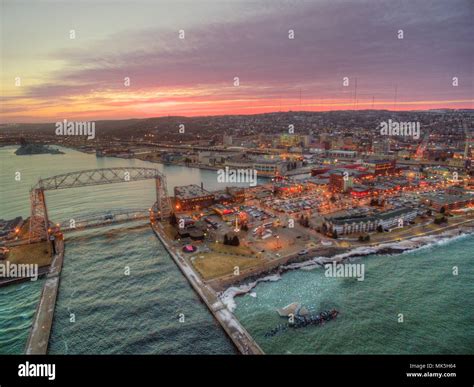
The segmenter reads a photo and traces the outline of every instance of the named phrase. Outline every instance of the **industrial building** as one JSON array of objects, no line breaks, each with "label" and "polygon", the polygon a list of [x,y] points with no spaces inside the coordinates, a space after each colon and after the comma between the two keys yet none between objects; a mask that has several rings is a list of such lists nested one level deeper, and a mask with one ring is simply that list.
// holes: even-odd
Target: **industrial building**
[{"label": "industrial building", "polygon": [[179,211],[192,210],[207,207],[213,204],[214,200],[214,194],[213,194],[199,186],[194,184],[183,186],[178,186],[174,188],[175,202],[175,209]]},{"label": "industrial building", "polygon": [[440,211],[444,207],[445,210],[450,210],[462,208],[474,204],[474,195],[468,194],[459,194],[439,193],[435,193],[423,196],[421,201],[437,211]]}]

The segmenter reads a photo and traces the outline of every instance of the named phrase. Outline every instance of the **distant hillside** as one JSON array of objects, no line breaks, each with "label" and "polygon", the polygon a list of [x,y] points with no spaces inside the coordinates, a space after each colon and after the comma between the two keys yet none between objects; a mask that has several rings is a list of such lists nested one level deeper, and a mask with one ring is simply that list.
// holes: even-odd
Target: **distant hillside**
[{"label": "distant hillside", "polygon": [[[159,136],[161,141],[179,138],[178,128],[180,124],[185,124],[185,134],[197,136],[221,135],[225,133],[231,133],[241,135],[258,132],[263,133],[281,132],[281,128],[286,128],[291,122],[304,130],[319,127],[354,127],[359,126],[374,127],[382,120],[397,118],[401,120],[426,119],[430,122],[433,117],[454,115],[457,119],[462,116],[471,118],[474,113],[474,110],[459,110],[440,109],[428,111],[349,110],[343,111],[313,112],[303,111],[276,112],[250,115],[201,116],[197,117],[172,116],[121,120],[103,120],[95,121],[97,138],[111,136],[129,138],[133,136],[140,137],[147,133],[154,133]],[[0,124],[0,131],[17,132],[35,132],[35,134],[53,134],[55,129],[55,123],[39,123],[35,124]]]}]

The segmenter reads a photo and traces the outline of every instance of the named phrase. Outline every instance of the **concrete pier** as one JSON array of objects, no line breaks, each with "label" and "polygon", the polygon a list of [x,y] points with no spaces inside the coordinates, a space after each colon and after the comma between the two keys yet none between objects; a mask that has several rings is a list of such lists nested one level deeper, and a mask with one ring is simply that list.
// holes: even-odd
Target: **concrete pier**
[{"label": "concrete pier", "polygon": [[25,352],[27,354],[46,354],[48,347],[50,334],[52,326],[58,290],[59,288],[60,278],[64,257],[64,240],[55,240],[57,254],[54,257],[52,262],[44,284],[34,317],[33,322],[27,342]]},{"label": "concrete pier", "polygon": [[169,253],[179,268],[193,288],[205,303],[215,318],[220,324],[241,354],[249,355],[264,354],[262,350],[250,335],[240,323],[233,313],[229,311],[219,298],[214,290],[205,284],[194,271],[190,265],[179,254],[174,247],[169,244],[164,237],[164,232],[160,223],[153,223],[152,228],[155,233]]}]

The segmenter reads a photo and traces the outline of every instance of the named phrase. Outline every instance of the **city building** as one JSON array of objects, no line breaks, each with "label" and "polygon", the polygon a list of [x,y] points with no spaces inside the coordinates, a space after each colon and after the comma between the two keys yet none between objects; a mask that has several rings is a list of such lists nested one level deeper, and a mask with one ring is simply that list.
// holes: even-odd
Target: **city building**
[{"label": "city building", "polygon": [[390,151],[390,139],[388,138],[383,138],[378,141],[374,141],[372,145],[373,147],[373,152],[374,154],[387,155]]},{"label": "city building", "polygon": [[307,148],[311,145],[313,138],[312,140],[312,135],[305,135],[301,136],[301,138],[303,147]]},{"label": "city building", "polygon": [[274,193],[280,196],[289,196],[302,192],[304,188],[303,185],[296,182],[286,181],[280,181],[273,184]]},{"label": "city building", "polygon": [[217,204],[213,206],[212,209],[214,212],[222,217],[233,214],[234,212],[233,208],[228,207],[222,204]]},{"label": "city building", "polygon": [[349,160],[357,158],[358,154],[358,152],[357,151],[343,150],[330,150],[326,151],[326,157],[327,157],[335,159],[343,159]]},{"label": "city building", "polygon": [[181,211],[198,209],[202,208],[207,207],[213,204],[214,200],[214,195],[208,191],[197,185],[192,184],[185,186],[178,186],[174,188],[175,200],[175,206],[176,210]]},{"label": "city building", "polygon": [[311,169],[311,174],[312,176],[316,176],[321,175],[327,173],[330,169],[329,167],[323,166],[319,166]]},{"label": "city building", "polygon": [[372,160],[364,162],[364,166],[368,169],[369,172],[375,175],[383,175],[395,173],[396,169],[396,160]]},{"label": "city building", "polygon": [[280,142],[279,140],[280,145],[289,147],[294,146],[300,145],[301,143],[301,137],[294,134],[282,134],[280,137]]},{"label": "city building", "polygon": [[214,197],[214,202],[218,204],[221,204],[226,205],[232,202],[233,200],[231,196],[225,191],[227,190],[222,190],[218,191],[213,191]]},{"label": "city building", "polygon": [[288,163],[287,161],[282,160],[278,157],[266,157],[260,156],[254,157],[240,156],[232,157],[226,160],[225,161],[225,165],[231,169],[249,169],[256,170],[258,175],[267,176],[271,176],[280,175],[286,172]]},{"label": "city building", "polygon": [[350,193],[353,198],[358,199],[364,198],[369,196],[372,195],[372,190],[371,188],[364,185],[356,184],[358,185],[355,185],[351,188]]},{"label": "city building", "polygon": [[359,215],[343,216],[332,216],[324,218],[323,228],[329,233],[332,234],[343,235],[355,233],[361,233],[377,231],[380,225],[383,230],[388,230],[402,226],[407,224],[415,219],[418,213],[415,209],[407,207],[400,208],[383,212],[372,215],[367,215],[363,214]]},{"label": "city building", "polygon": [[329,178],[329,187],[331,191],[335,192],[344,193],[349,191],[353,184],[353,178],[350,172],[344,171],[335,170],[335,171],[330,173]]},{"label": "city building", "polygon": [[474,204],[474,195],[470,194],[459,194],[437,193],[422,195],[421,202],[426,204],[432,208],[437,211],[441,211],[442,207],[446,210],[450,210],[463,208]]},{"label": "city building", "polygon": [[217,164],[223,164],[228,156],[228,155],[225,154],[208,151],[200,151],[202,152],[198,152],[197,161],[200,164],[213,166]]},{"label": "city building", "polygon": [[450,158],[448,161],[448,166],[450,167],[459,168],[463,168],[466,166],[466,162],[467,160],[459,158]]},{"label": "city building", "polygon": [[399,150],[397,153],[398,158],[403,159],[410,158],[411,156],[411,152],[408,152],[410,151],[403,149],[405,150]]},{"label": "city building", "polygon": [[307,187],[316,188],[326,188],[329,184],[329,179],[327,178],[314,177],[310,177],[305,180],[305,183],[309,186]]},{"label": "city building", "polygon": [[270,176],[282,174],[287,171],[287,162],[281,160],[277,158],[273,159],[260,157],[254,161],[253,166],[258,173],[262,175],[268,175]]},{"label": "city building", "polygon": [[245,199],[245,189],[242,187],[228,187],[227,186],[226,191],[230,196],[231,197],[233,202],[238,203],[240,203],[244,201]]}]

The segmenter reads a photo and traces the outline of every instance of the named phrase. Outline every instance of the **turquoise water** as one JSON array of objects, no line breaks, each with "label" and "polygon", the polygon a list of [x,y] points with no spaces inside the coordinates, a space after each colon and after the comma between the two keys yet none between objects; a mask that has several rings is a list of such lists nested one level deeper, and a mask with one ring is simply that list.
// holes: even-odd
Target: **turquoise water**
[{"label": "turquoise water", "polygon": [[[93,237],[78,236],[67,239],[66,255],[49,352],[53,354],[85,354],[89,353],[110,354],[166,354],[205,354],[234,353],[233,347],[223,332],[190,287],[149,227],[145,226],[134,229],[109,231]],[[184,322],[179,321],[180,314],[184,314]],[[124,274],[128,266],[130,275]],[[70,322],[73,313],[75,322]]]},{"label": "turquoise water", "polygon": [[[143,167],[156,168],[166,175],[168,191],[171,196],[175,186],[191,184],[204,184],[204,188],[211,190],[224,189],[226,184],[217,182],[217,171],[203,170],[178,166],[170,166],[131,159],[124,159],[107,157],[97,158],[93,155],[58,147],[67,154],[61,155],[49,155],[17,156],[13,153],[18,147],[2,147],[0,151],[0,218],[12,218],[21,215],[25,217],[29,216],[29,189],[38,182],[39,177],[44,178],[60,174],[88,169],[122,167]],[[143,181],[78,188],[54,191],[47,191],[46,198],[50,218],[55,221],[65,220],[76,214],[82,215],[99,210],[127,208],[149,208],[156,199],[154,180]],[[15,178],[18,171],[21,178],[18,182]]]},{"label": "turquoise water", "polygon": [[0,354],[9,353],[24,353],[25,347],[33,317],[43,284],[43,279],[38,281],[28,282],[12,285],[4,288],[0,288]]},{"label": "turquoise water", "polygon": [[[256,292],[257,298],[246,295],[235,299],[237,306],[235,314],[267,353],[372,354],[474,354],[474,236],[465,236],[450,243],[425,247],[415,251],[391,256],[385,255],[356,258],[353,263],[365,263],[365,281],[358,281],[353,278],[327,278],[323,268],[317,268],[310,271],[298,270],[285,273],[280,280],[275,282],[260,283],[252,290]],[[276,314],[276,308],[283,307],[293,302],[299,302],[318,311],[334,307],[340,311],[338,318],[319,327],[314,326],[296,330],[289,330],[271,338],[264,338],[265,333],[285,320]],[[459,267],[459,275],[453,276],[453,266]],[[398,322],[399,314],[403,314],[403,323]]]},{"label": "turquoise water", "polygon": [[[50,343],[50,353],[61,354],[144,353],[236,353],[233,346],[191,288],[160,243],[146,224],[139,228],[110,227],[66,235],[66,253]],[[112,158],[101,158],[66,149],[64,155],[14,156],[15,147],[0,148],[0,218],[29,215],[29,189],[39,178],[77,170],[124,166],[140,166],[155,167],[166,173],[170,194],[174,185],[204,182],[205,188],[219,189],[215,172]],[[125,208],[147,208],[156,200],[153,181],[144,181],[47,192],[46,197],[50,219],[60,221],[99,210]],[[42,285],[42,281],[0,288],[0,353],[23,353]],[[21,172],[21,181],[14,180],[16,171]],[[130,270],[130,275],[124,275],[126,265]],[[184,322],[179,321],[180,314],[184,314]],[[71,313],[76,319],[71,323]]]},{"label": "turquoise water", "polygon": [[[474,353],[474,236],[467,236],[449,243],[398,255],[364,257],[354,262],[366,264],[365,280],[326,278],[322,269],[289,271],[277,282],[261,283],[254,290],[258,297],[243,296],[236,298],[236,314],[266,353]],[[145,225],[140,228],[103,228],[99,234],[92,230],[66,235],[66,255],[50,344],[50,353],[235,353],[234,348],[190,287],[150,229]],[[15,147],[0,148],[0,219],[29,214],[28,191],[40,178],[83,169],[125,166],[150,166],[158,168],[166,174],[170,191],[177,185],[203,182],[208,189],[219,189],[215,172],[112,158],[101,158],[66,149],[64,155],[14,156]],[[149,207],[155,200],[153,182],[144,181],[51,192],[46,194],[50,219],[60,221],[99,210],[123,208]],[[0,288],[0,353],[22,353],[42,286],[42,280]],[[267,338],[263,335],[283,321],[274,310],[296,301],[318,310],[335,307],[341,312],[337,320],[320,327],[310,327]],[[459,266],[459,276],[452,276],[452,266]],[[399,313],[404,314],[404,323],[397,323]],[[21,181],[14,180],[16,171],[21,172]],[[184,314],[184,322],[179,322],[180,313]],[[130,275],[125,275],[125,267],[130,268]],[[71,323],[71,313],[76,321]]]}]

